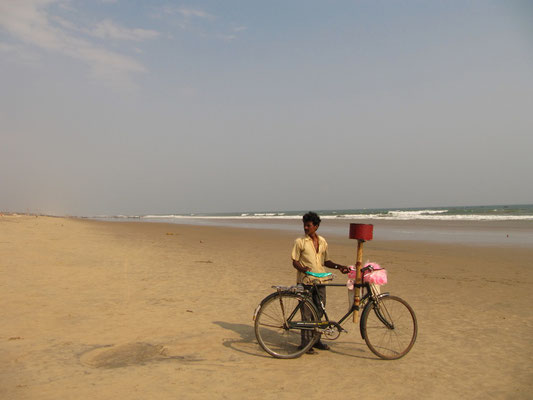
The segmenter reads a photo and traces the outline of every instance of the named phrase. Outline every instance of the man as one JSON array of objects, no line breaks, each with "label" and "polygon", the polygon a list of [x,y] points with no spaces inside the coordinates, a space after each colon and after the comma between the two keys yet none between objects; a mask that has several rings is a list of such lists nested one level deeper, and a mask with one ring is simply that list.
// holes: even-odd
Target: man
[{"label": "man", "polygon": [[[306,270],[317,274],[326,272],[325,267],[339,270],[343,273],[348,273],[349,269],[345,266],[337,264],[329,260],[328,251],[328,245],[325,239],[316,233],[321,221],[320,217],[315,212],[308,212],[302,217],[305,236],[296,240],[292,252],[292,262],[293,266],[297,271],[297,283],[301,283],[305,286],[310,286],[313,280],[319,279],[322,283],[327,279],[314,277],[305,274]],[[319,286],[318,291],[325,307],[326,299],[326,286]],[[323,350],[329,350],[329,346],[320,340],[312,347]],[[308,342],[310,332],[302,331],[302,341],[301,348]],[[321,309],[320,305],[320,299],[314,296],[313,301],[319,310]],[[312,355],[315,351],[311,348],[308,353]]]}]

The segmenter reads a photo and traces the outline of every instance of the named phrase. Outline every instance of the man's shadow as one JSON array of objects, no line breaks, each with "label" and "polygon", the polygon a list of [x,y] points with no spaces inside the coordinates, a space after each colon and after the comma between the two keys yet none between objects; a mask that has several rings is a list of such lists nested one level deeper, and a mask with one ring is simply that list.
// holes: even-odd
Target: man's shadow
[{"label": "man's shadow", "polygon": [[224,340],[223,345],[226,347],[239,352],[259,357],[271,358],[260,347],[256,339],[253,326],[243,324],[233,323],[222,321],[212,321],[216,324],[225,329],[230,330],[239,334],[241,338],[235,339],[228,339]]}]

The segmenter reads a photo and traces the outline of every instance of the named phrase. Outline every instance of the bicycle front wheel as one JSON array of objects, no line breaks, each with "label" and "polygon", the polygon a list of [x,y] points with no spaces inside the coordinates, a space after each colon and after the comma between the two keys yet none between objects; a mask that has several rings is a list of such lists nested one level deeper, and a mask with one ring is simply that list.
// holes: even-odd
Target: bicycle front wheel
[{"label": "bicycle front wheel", "polygon": [[299,322],[318,322],[319,318],[314,305],[302,297],[292,293],[275,293],[265,299],[259,309],[255,318],[255,331],[256,337],[261,347],[268,353],[277,358],[295,358],[300,356],[311,348],[321,334],[315,329],[303,329],[294,327]]},{"label": "bicycle front wheel", "polygon": [[382,296],[376,301],[371,301],[365,308],[361,317],[361,327],[365,341],[371,351],[380,358],[389,360],[398,359],[402,357],[409,352],[416,340],[418,327],[416,317],[414,312],[407,302],[400,298],[395,296]]}]

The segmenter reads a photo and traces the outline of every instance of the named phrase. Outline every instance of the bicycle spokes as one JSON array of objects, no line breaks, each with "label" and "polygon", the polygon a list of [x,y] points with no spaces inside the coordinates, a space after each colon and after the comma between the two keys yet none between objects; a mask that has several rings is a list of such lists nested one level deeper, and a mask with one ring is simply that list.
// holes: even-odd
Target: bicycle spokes
[{"label": "bicycle spokes", "polygon": [[374,311],[379,320],[389,329],[394,329],[394,322],[385,304],[380,300],[379,300],[375,303],[374,310]]},{"label": "bicycle spokes", "polygon": [[411,307],[403,300],[394,296],[383,296],[373,301],[363,314],[361,322],[365,340],[368,346],[373,353],[384,359],[396,359],[401,357],[408,353],[414,344],[417,334],[417,323],[415,315]]},{"label": "bicycle spokes", "polygon": [[280,358],[293,358],[302,354],[310,348],[318,338],[319,334],[316,327],[319,320],[314,306],[300,296],[290,293],[277,293],[272,295],[263,302],[257,314],[255,322],[255,330],[258,341],[265,351],[274,356]]}]

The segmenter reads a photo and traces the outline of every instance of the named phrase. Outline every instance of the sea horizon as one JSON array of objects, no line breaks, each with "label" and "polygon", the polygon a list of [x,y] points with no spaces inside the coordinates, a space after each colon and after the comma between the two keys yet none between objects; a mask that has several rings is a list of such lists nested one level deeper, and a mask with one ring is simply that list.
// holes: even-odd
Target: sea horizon
[{"label": "sea horizon", "polygon": [[[517,246],[533,246],[533,204],[521,205],[462,206],[444,207],[426,207],[324,210],[315,210],[321,217],[320,233],[329,237],[334,236],[339,238],[346,237],[349,223],[363,223],[374,224],[374,240],[393,240],[422,241],[448,243],[467,243],[481,245],[491,245],[495,244]],[[297,235],[301,234],[301,217],[306,211],[256,211],[227,213],[183,214],[151,214],[136,216],[97,216],[90,219],[112,221],[132,221],[210,226],[289,231]]]},{"label": "sea horizon", "polygon": [[323,219],[347,219],[354,220],[358,219],[373,220],[424,220],[457,221],[488,221],[533,220],[533,204],[505,204],[501,205],[418,207],[365,208],[353,209],[326,209],[304,210],[263,210],[203,213],[165,213],[157,214],[151,213],[135,215],[105,215],[83,216],[88,218],[105,219],[130,219],[157,220],[202,219],[287,219],[300,219],[307,211],[314,211]]},{"label": "sea horizon", "polygon": [[[345,237],[350,223],[365,223],[374,225],[374,240],[410,240],[449,243],[466,243],[484,245],[500,244],[533,247],[533,204],[508,204],[499,205],[432,207],[380,208],[313,210],[319,214],[322,220],[319,233],[340,238]],[[289,211],[264,211],[260,210],[216,213],[181,213],[130,215],[95,215],[91,216],[57,215],[48,215],[54,217],[68,217],[106,221],[111,221],[180,224],[253,229],[265,229],[289,231],[297,235],[301,234],[301,216],[309,210]],[[34,213],[20,213],[18,214],[45,215]]]}]

